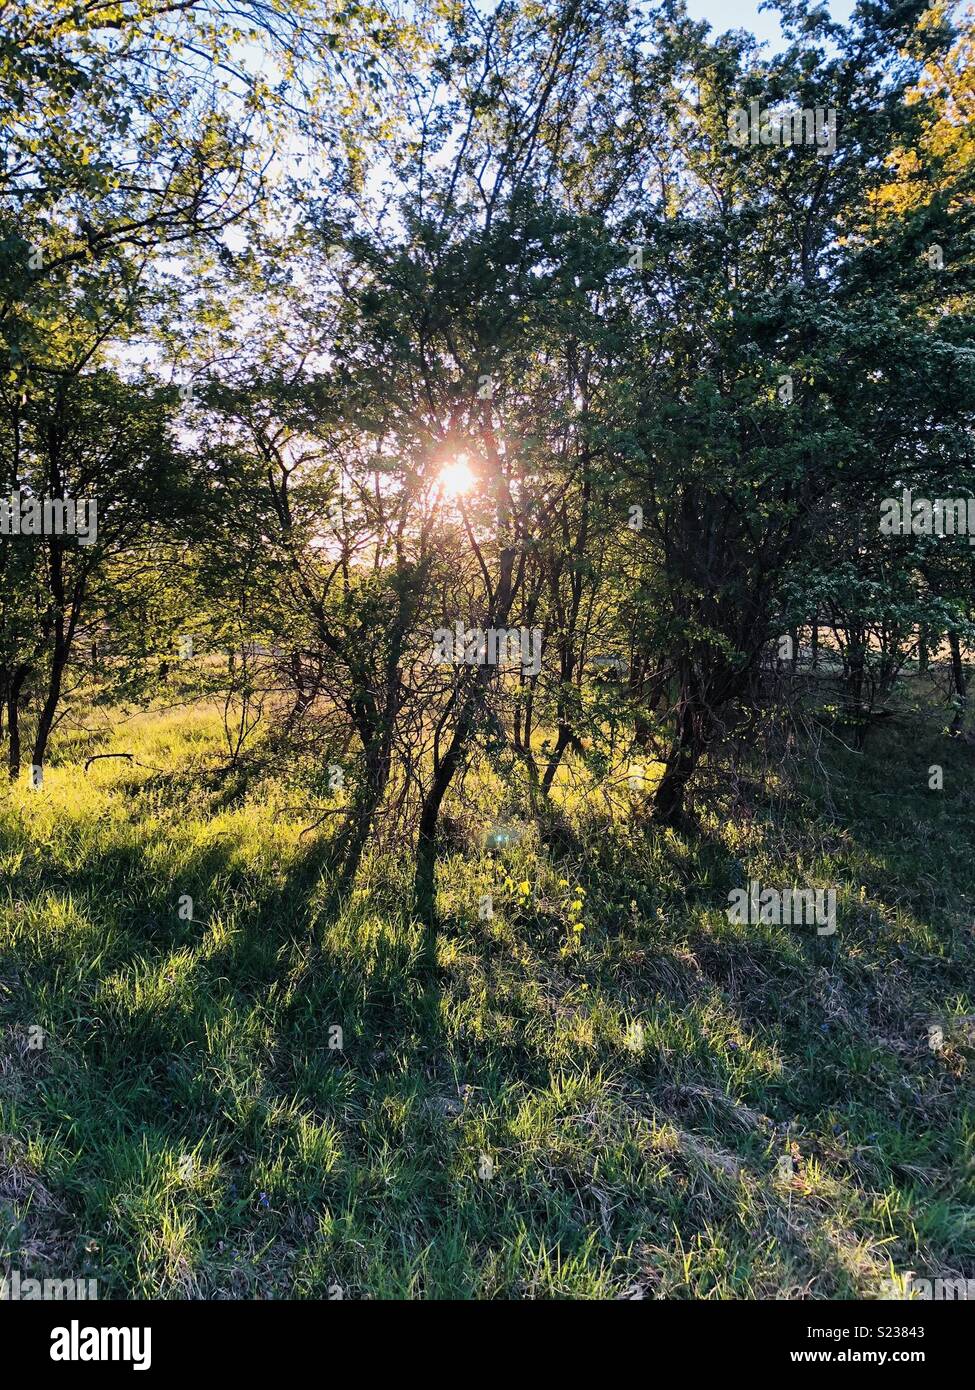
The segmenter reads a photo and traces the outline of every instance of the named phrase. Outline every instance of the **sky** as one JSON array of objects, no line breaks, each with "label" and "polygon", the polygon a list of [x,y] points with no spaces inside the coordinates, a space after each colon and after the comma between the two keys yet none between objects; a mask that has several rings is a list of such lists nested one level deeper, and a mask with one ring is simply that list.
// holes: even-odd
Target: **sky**
[{"label": "sky", "polygon": [[[770,40],[776,43],[782,38],[778,12],[773,10],[759,11],[760,0],[687,0],[687,8],[693,19],[707,19],[717,33],[734,28],[745,28],[762,40]],[[846,21],[854,6],[854,0],[828,0],[829,11],[835,20]]]}]

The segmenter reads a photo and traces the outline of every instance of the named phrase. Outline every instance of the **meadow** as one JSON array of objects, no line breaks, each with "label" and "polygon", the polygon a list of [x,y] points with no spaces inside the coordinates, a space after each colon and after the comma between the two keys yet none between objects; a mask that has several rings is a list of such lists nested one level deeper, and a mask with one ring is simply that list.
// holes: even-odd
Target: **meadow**
[{"label": "meadow", "polygon": [[[975,1032],[975,796],[975,753],[955,743],[944,789],[928,790],[928,766],[947,761],[944,721],[920,713],[872,731],[866,752],[826,739],[826,782],[803,763],[710,798],[693,835],[609,812],[570,760],[546,810],[511,845],[487,851],[484,836],[506,794],[485,770],[474,798],[455,805],[438,879],[441,926],[433,970],[411,907],[409,856],[371,848],[352,890],[336,905],[324,867],[328,827],[316,829],[287,767],[228,773],[218,710],[205,706],[124,716],[97,736],[63,733],[36,791],[25,780],[0,792],[0,1208],[1,1262],[35,1278],[71,1271],[97,1280],[100,1298],[879,1298],[891,1278],[975,1275],[971,1069]],[[837,934],[728,921],[728,890],[752,878],[838,887]]]}]

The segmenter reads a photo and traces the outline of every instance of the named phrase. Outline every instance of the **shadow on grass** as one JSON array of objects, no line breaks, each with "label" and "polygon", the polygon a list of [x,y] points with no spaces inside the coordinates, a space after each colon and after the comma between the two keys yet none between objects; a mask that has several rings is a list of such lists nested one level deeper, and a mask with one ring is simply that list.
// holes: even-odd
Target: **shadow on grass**
[{"label": "shadow on grass", "polygon": [[[64,945],[38,928],[19,944],[18,1021],[44,1018],[57,1041],[33,1084],[16,1091],[17,1123],[35,1140],[47,1184],[61,1191],[79,1242],[96,1242],[105,1294],[325,1296],[333,1286],[375,1297],[585,1296],[751,1294],[809,1287],[838,1297],[860,1293],[890,1248],[908,1261],[918,1181],[936,1186],[947,1204],[942,1226],[929,1236],[933,1259],[957,1258],[962,1229],[952,1202],[960,1153],[960,1076],[920,1038],[908,1049],[909,1028],[932,1004],[948,1008],[964,959],[917,960],[911,938],[877,931],[873,904],[835,940],[765,929],[733,930],[724,917],[728,889],[747,868],[712,824],[692,841],[658,832],[634,839],[590,827],[542,840],[557,872],[585,884],[590,928],[574,953],[560,955],[557,917],[521,914],[492,934],[458,910],[443,937],[438,981],[419,969],[420,929],[398,906],[404,867],[368,864],[338,911],[328,910],[327,844],[311,842],[276,874],[238,864],[233,839],[199,846],[182,861],[178,888],[194,897],[196,922],[177,917],[172,877],[154,883],[145,846],[108,847],[79,870],[55,864],[42,891],[72,892],[87,923]],[[844,865],[867,864],[892,879],[878,905],[899,905],[898,865],[915,843],[887,846],[841,814],[816,829]],[[767,827],[784,876],[795,870],[811,825],[798,801],[788,824]],[[777,1160],[796,1146],[794,1177],[776,1181]],[[931,856],[919,825],[916,854]]]}]

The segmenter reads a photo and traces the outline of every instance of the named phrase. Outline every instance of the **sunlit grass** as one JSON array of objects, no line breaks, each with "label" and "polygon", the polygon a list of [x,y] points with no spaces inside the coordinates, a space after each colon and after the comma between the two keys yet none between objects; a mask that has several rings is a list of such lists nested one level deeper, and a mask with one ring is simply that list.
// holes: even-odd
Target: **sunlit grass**
[{"label": "sunlit grass", "polygon": [[[0,1081],[5,1256],[30,1273],[98,1277],[102,1296],[330,1296],[412,1297],[873,1296],[891,1271],[972,1274],[973,1118],[966,1079],[972,1056],[973,799],[957,790],[950,815],[921,788],[930,750],[893,743],[870,762],[836,763],[831,810],[797,791],[736,820],[708,806],[699,839],[656,833],[620,807],[592,800],[582,771],[556,787],[555,808],[534,821],[502,775],[480,769],[467,779],[440,866],[441,974],[434,986],[422,968],[422,932],[408,910],[409,859],[372,852],[339,916],[321,874],[321,842],[281,772],[225,797],[208,773],[226,757],[218,714],[196,711],[132,721],[96,748],[133,753],[133,761],[58,755],[38,793],[22,784],[0,793],[2,1067]],[[827,939],[799,929],[728,922],[727,888],[743,878],[837,886],[839,931]],[[499,820],[522,827],[512,844],[488,852],[484,833]],[[944,1020],[944,1048],[928,1045],[930,1019]],[[30,1028],[43,1029],[44,1046],[29,1047]]]}]

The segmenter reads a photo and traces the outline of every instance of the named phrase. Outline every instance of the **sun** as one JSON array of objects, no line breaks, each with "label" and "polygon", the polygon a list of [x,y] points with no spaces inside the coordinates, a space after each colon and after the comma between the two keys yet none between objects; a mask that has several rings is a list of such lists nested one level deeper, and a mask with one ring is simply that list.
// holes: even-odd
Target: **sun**
[{"label": "sun", "polygon": [[456,498],[468,492],[475,484],[475,476],[469,465],[466,454],[459,454],[454,461],[444,465],[440,472],[438,482],[445,497]]}]

